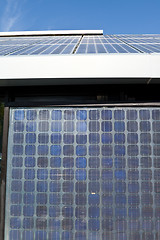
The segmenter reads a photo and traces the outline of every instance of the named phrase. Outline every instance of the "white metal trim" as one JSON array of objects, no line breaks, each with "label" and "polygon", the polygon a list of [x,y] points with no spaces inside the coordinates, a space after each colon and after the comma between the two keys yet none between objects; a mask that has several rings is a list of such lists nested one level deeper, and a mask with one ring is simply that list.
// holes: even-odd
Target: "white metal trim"
[{"label": "white metal trim", "polygon": [[[57,84],[61,83],[61,79],[63,79],[63,84],[68,84],[72,81],[73,84],[77,84],[78,79],[81,79],[81,83],[92,83],[101,83],[101,79],[103,79],[103,83],[108,83],[109,80],[111,84],[113,78],[119,79],[117,83],[121,83],[129,79],[143,79],[154,79],[160,78],[160,54],[85,54],[73,54],[71,55],[51,55],[43,56],[18,56],[0,57],[0,86],[5,85],[12,83],[21,84],[21,80],[26,80],[28,85],[39,84]],[[49,83],[47,79],[50,79]],[[88,79],[87,81],[83,79]]]},{"label": "white metal trim", "polygon": [[43,36],[47,35],[45,36],[52,35],[92,35],[90,34],[95,35],[99,34],[101,35],[103,34],[103,30],[52,30],[50,31],[26,31],[4,32],[0,32],[0,37],[6,36],[10,37],[19,36]]}]

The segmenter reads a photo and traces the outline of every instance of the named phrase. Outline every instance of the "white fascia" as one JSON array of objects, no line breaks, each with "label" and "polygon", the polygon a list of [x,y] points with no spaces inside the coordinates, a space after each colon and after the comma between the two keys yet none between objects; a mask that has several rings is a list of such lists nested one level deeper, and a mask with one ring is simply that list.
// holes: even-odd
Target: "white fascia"
[{"label": "white fascia", "polygon": [[49,31],[26,31],[4,32],[0,32],[0,37],[5,37],[5,36],[9,37],[20,36],[43,36],[66,35],[98,35],[96,34],[101,35],[103,35],[103,30],[53,30]]},{"label": "white fascia", "polygon": [[50,80],[49,84],[61,84],[61,79],[63,79],[63,84],[70,84],[72,78],[73,79],[72,83],[77,84],[80,82],[86,84],[101,83],[101,79],[103,79],[103,83],[112,83],[113,78],[119,79],[117,83],[124,83],[126,79],[137,79],[138,83],[142,79],[149,79],[160,78],[160,54],[85,54],[73,54],[71,55],[58,55],[36,56],[16,56],[0,57],[0,86],[9,85],[12,83],[14,86],[14,80],[20,84],[22,80],[26,80],[27,85],[32,84],[38,85],[41,79],[41,84],[45,85],[45,82],[47,85],[47,79],[51,79]]}]

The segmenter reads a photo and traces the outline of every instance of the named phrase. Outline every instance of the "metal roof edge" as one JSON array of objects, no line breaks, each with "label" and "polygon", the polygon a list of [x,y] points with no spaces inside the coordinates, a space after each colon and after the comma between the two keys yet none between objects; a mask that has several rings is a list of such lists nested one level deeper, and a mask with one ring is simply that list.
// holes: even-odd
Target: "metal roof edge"
[{"label": "metal roof edge", "polygon": [[6,32],[0,32],[0,37],[8,37],[25,36],[47,36],[64,35],[103,35],[103,30],[52,30],[50,31],[22,31]]}]

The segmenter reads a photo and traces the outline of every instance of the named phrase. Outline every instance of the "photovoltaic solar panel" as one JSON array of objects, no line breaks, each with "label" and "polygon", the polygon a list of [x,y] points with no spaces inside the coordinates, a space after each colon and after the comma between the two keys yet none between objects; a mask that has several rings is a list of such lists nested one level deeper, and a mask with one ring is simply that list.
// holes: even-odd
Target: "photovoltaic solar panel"
[{"label": "photovoltaic solar panel", "polygon": [[11,108],[10,112],[7,169],[5,223],[5,239],[14,240],[44,240],[48,239],[61,240],[96,240],[159,239],[160,225],[160,114],[160,108],[110,108],[100,107],[96,108],[88,107],[62,108],[47,107],[43,108]]},{"label": "photovoltaic solar panel", "polygon": [[160,53],[160,35],[153,35],[143,34],[141,35],[89,35],[81,36],[83,35],[75,36],[47,36],[25,37],[9,37],[5,38],[0,36],[0,56],[8,56],[17,55],[15,56],[24,55],[44,55],[49,54],[47,55],[58,54],[96,54],[103,53],[107,54],[112,53],[135,53],[139,54],[144,53]]}]

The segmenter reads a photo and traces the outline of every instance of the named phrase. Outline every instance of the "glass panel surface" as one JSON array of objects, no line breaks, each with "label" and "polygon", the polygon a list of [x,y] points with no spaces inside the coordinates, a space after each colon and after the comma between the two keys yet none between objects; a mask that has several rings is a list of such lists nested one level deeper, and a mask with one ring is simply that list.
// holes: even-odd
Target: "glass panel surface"
[{"label": "glass panel surface", "polygon": [[5,222],[5,240],[45,240],[49,239],[60,240],[82,240],[103,240],[110,239],[114,240],[143,239],[158,239],[160,227],[160,108],[107,108],[103,107],[93,108],[89,107],[77,108],[63,108],[47,107],[43,108],[11,108],[10,113],[7,172]]}]

